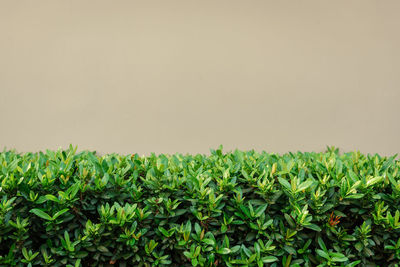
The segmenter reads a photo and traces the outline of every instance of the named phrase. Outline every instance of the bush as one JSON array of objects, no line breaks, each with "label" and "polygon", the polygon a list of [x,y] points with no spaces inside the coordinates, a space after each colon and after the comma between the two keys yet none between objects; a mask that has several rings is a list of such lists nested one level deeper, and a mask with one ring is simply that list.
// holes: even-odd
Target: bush
[{"label": "bush", "polygon": [[206,266],[394,266],[400,262],[400,224],[399,220],[400,182],[400,163],[395,156],[364,155],[357,152],[339,154],[338,149],[329,146],[325,153],[289,153],[282,155],[237,150],[223,154],[221,145],[217,150],[211,150],[211,155],[154,155],[142,157],[136,154],[124,156],[113,154],[99,156],[94,152],[84,151],[77,153],[74,147],[64,150],[20,154],[13,151],[5,151],[0,154],[0,222],[0,263],[4,266]]}]

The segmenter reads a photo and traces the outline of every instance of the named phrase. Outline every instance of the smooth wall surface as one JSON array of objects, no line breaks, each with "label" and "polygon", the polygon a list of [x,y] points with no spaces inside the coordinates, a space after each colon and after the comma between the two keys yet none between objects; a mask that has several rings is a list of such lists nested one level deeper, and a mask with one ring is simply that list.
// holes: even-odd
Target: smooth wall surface
[{"label": "smooth wall surface", "polygon": [[345,151],[393,155],[400,152],[400,1],[339,0],[333,1],[228,1],[212,0],[106,1],[92,0],[44,1],[0,0],[0,147],[15,148],[22,152],[66,147],[71,143],[82,149],[96,150],[102,153],[205,153],[223,143],[225,151],[237,148],[245,150],[251,149],[282,153],[289,151],[323,151],[327,145],[334,145]]}]

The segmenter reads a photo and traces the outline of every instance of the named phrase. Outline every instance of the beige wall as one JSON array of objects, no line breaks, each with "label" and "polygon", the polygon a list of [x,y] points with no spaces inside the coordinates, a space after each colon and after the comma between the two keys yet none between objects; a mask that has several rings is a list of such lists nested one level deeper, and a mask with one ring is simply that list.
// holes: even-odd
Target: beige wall
[{"label": "beige wall", "polygon": [[75,144],[81,149],[89,149],[101,152],[140,153],[205,153],[222,143],[227,151],[235,148],[263,150],[282,153],[288,151],[321,151],[328,145],[335,145],[345,151],[359,150],[363,152],[390,155],[400,152],[400,1],[337,0],[333,1],[204,1],[181,0],[112,1],[56,0],[41,1],[0,0],[0,147],[15,148],[21,151],[33,151]]}]

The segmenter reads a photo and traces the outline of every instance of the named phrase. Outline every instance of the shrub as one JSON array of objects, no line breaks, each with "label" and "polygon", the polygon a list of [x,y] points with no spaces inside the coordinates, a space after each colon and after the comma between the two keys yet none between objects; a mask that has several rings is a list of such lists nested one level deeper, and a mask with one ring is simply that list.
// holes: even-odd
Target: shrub
[{"label": "shrub", "polygon": [[400,224],[399,220],[400,182],[400,163],[395,156],[364,155],[359,152],[339,154],[338,149],[329,146],[325,153],[289,153],[282,155],[237,150],[224,154],[221,146],[209,155],[157,155],[153,153],[149,156],[111,154],[100,156],[94,152],[84,151],[78,153],[72,146],[66,150],[22,154],[4,150],[0,155],[0,222],[0,265],[5,266],[217,266],[395,266],[400,262]]}]

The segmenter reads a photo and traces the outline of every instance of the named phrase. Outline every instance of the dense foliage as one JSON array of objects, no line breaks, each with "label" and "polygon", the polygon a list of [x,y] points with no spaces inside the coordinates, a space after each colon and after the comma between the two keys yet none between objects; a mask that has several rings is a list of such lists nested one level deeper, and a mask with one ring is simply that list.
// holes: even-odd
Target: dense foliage
[{"label": "dense foliage", "polygon": [[396,156],[384,157],[356,152],[340,154],[337,148],[329,147],[325,153],[289,153],[282,155],[237,150],[227,153],[222,153],[222,147],[211,151],[211,155],[154,155],[149,156],[108,154],[101,156],[89,151],[77,152],[75,147],[66,150],[26,153],[7,151],[0,152],[0,266],[260,266],[398,266],[400,259],[400,170],[400,163]]}]

